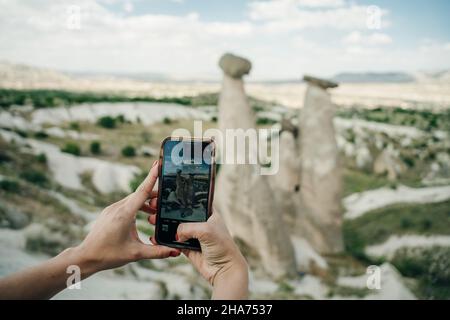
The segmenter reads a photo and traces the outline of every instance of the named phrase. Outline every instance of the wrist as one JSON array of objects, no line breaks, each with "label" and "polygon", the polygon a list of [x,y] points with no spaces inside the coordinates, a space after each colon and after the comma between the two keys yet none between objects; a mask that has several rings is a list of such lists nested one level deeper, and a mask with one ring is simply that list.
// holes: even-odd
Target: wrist
[{"label": "wrist", "polygon": [[213,280],[212,287],[213,285],[213,299],[248,299],[248,281],[249,283],[248,267],[247,263],[241,255],[238,259],[233,259],[228,266],[221,269],[216,275]]},{"label": "wrist", "polygon": [[58,256],[62,258],[61,260],[65,262],[66,268],[72,265],[79,267],[81,274],[81,278],[84,279],[97,272],[102,270],[101,269],[95,259],[88,256],[82,246],[75,246],[77,247],[72,247],[65,250]]}]

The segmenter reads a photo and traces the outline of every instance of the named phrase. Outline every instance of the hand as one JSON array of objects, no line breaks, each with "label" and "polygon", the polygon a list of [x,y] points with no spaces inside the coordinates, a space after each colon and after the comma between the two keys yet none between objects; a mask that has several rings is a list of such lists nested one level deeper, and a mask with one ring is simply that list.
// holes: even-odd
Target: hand
[{"label": "hand", "polygon": [[[178,241],[185,241],[191,238],[199,239],[201,247],[201,252],[192,250],[184,249],[182,251],[199,272],[214,288],[213,294],[213,298],[222,299],[244,299],[248,297],[248,267],[246,262],[233,240],[219,214],[214,212],[206,222],[198,223],[193,222],[179,224],[177,232]],[[148,219],[151,224],[155,224],[156,216],[151,214]],[[156,199],[150,202],[150,208],[156,207]],[[150,238],[152,243],[156,244],[155,237]],[[152,213],[153,213],[149,209],[147,212]]]},{"label": "hand", "polygon": [[155,161],[147,177],[137,190],[123,199],[105,208],[95,222],[92,229],[84,240],[79,246],[75,248],[82,256],[85,263],[92,272],[118,267],[137,260],[173,257],[180,255],[180,250],[159,245],[153,245],[145,244],[139,239],[136,227],[136,212],[142,208],[145,212],[146,203],[148,198],[156,197],[157,193],[152,191],[158,177],[158,170],[157,161]]}]

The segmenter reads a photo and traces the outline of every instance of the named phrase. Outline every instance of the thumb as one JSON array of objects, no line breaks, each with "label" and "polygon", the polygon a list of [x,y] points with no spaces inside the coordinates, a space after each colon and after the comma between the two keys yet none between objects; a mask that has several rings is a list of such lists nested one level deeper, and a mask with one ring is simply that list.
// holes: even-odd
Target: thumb
[{"label": "thumb", "polygon": [[142,259],[158,259],[171,257],[175,257],[179,255],[180,255],[180,250],[160,245],[143,244],[143,243],[138,245],[139,258]]},{"label": "thumb", "polygon": [[183,223],[178,225],[177,231],[178,241],[182,242],[192,238],[200,240],[204,240],[210,233],[210,227],[207,222],[195,223],[191,222],[189,223]]}]

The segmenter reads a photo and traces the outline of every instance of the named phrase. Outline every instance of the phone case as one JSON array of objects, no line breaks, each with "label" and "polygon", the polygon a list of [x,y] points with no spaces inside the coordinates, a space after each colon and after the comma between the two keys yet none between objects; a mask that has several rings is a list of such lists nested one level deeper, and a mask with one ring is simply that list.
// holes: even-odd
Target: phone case
[{"label": "phone case", "polygon": [[[211,138],[185,137],[175,137],[167,137],[162,141],[160,150],[158,168],[158,177],[160,178],[162,174],[162,164],[164,148],[164,144],[168,141],[181,141],[185,140],[192,141],[199,141],[212,143],[213,147],[212,149],[211,164],[211,176],[209,189],[208,202],[208,208],[207,215],[209,219],[212,213],[212,204],[214,196],[215,177],[216,171],[216,164],[215,160],[216,152],[216,146],[214,140]],[[191,246],[187,244],[168,243],[162,242],[159,238],[158,232],[160,225],[159,226],[160,221],[159,217],[161,209],[161,202],[162,192],[161,194],[162,186],[162,179],[159,179],[158,184],[158,203],[156,216],[155,231],[155,238],[157,243],[163,245],[183,249],[188,249],[200,251],[202,249],[198,246]]]}]

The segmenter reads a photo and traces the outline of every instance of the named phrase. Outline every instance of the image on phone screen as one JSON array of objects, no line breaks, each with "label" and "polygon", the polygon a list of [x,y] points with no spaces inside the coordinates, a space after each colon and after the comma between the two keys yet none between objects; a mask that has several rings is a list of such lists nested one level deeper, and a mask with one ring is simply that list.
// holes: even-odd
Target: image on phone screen
[{"label": "image on phone screen", "polygon": [[211,186],[213,166],[212,162],[213,150],[211,141],[193,140],[166,140],[162,147],[162,157],[157,226],[157,241],[163,244],[181,247],[185,247],[198,249],[199,245],[198,241],[194,239],[182,243],[176,241],[175,237],[178,224],[184,222],[202,222],[206,221],[209,215]]}]

